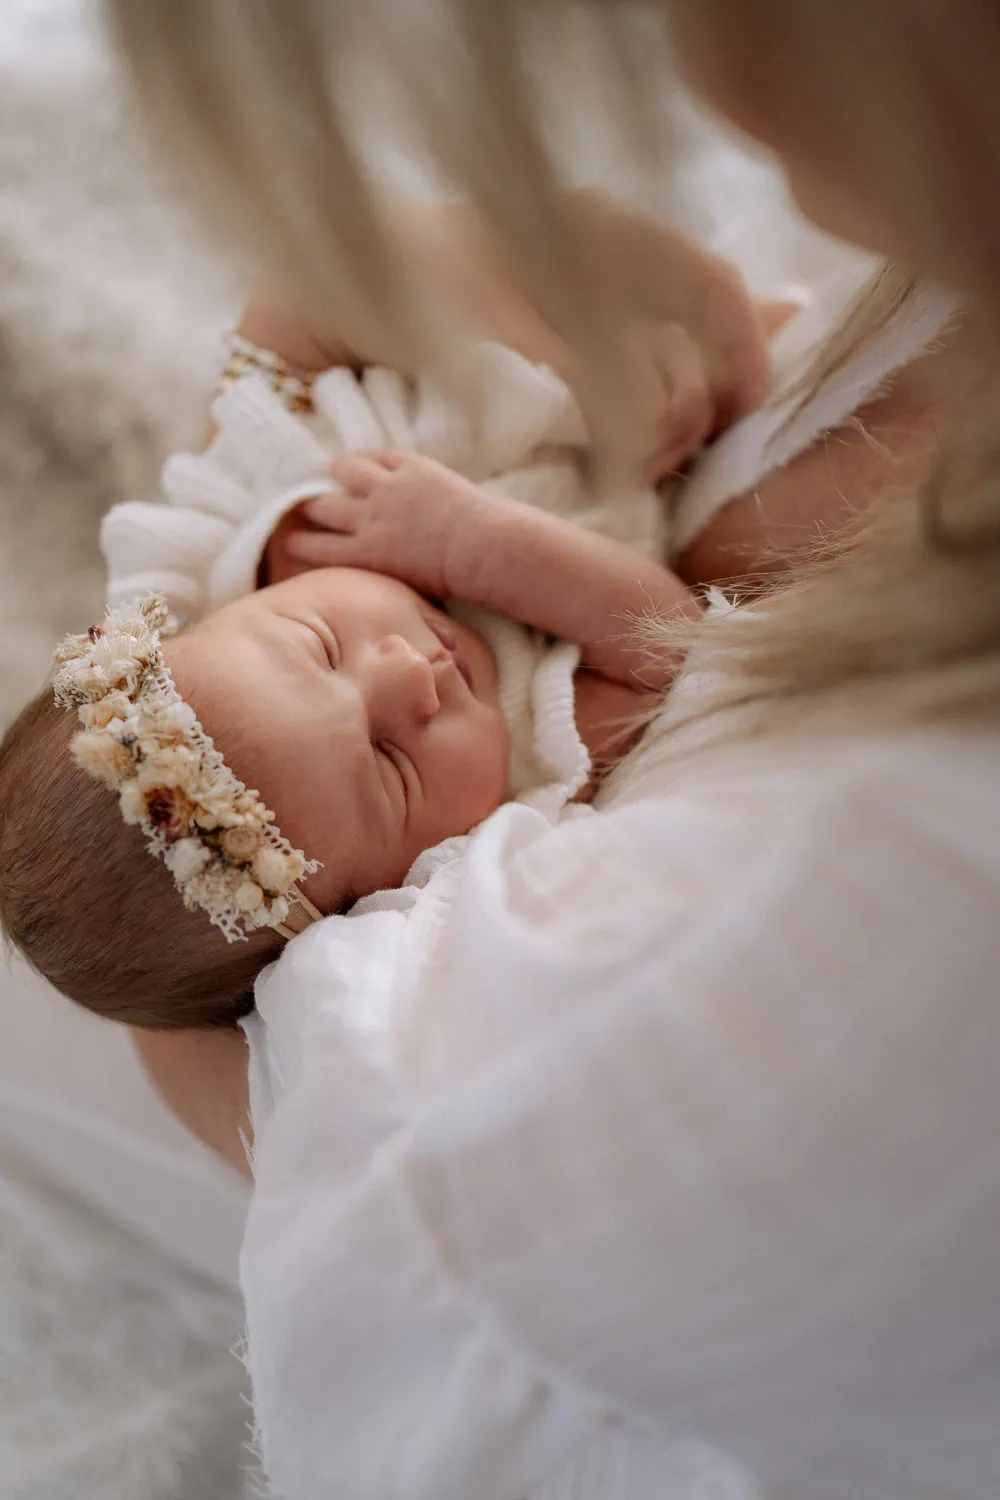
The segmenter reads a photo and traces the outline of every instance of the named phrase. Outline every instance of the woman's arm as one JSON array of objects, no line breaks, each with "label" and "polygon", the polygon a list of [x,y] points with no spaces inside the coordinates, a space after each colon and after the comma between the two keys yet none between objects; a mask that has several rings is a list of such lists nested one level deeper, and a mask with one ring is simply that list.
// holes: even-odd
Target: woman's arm
[{"label": "woman's arm", "polygon": [[[736,267],[650,215],[592,189],[566,194],[578,235],[603,254],[609,275],[622,285],[622,314],[648,372],[649,472],[655,478],[674,470],[699,449],[708,434],[724,430],[735,418],[758,407],[766,392],[768,375],[767,340],[793,308],[788,303],[753,304]],[[409,205],[396,213],[397,232],[429,286],[476,336],[505,344],[535,363],[548,365],[573,385],[575,364],[566,346],[511,285],[502,260],[470,204]],[[252,291],[238,331],[304,371],[390,362],[380,349],[352,350],[340,338],[319,337],[307,314],[273,282],[263,281]]]},{"label": "woman's arm", "polygon": [[247,1045],[241,1031],[231,1030],[159,1032],[133,1028],[132,1039],[138,1057],[158,1094],[182,1123],[203,1142],[245,1176],[251,1175],[244,1143],[252,1144],[247,1071]]}]

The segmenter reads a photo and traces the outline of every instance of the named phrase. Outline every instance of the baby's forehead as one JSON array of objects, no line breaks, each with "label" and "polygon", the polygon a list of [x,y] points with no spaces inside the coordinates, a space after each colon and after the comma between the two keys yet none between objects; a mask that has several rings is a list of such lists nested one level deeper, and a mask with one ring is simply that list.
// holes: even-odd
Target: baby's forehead
[{"label": "baby's forehead", "polygon": [[249,601],[241,600],[197,621],[170,640],[163,643],[164,658],[172,669],[187,671],[212,663],[224,664],[230,670],[242,666],[265,670],[270,656],[278,658],[299,653],[306,639],[305,626],[292,611],[256,607],[246,607]]},{"label": "baby's forehead", "polygon": [[401,580],[376,571],[344,567],[313,570],[259,592],[255,597],[255,606],[283,612],[289,614],[349,610],[352,614],[427,605],[422,596]]},{"label": "baby's forehead", "polygon": [[322,751],[323,757],[357,752],[351,683],[339,673],[330,673],[327,647],[315,612],[257,608],[217,614],[171,641],[165,656],[179,693],[188,702],[223,754],[246,758],[249,764],[235,769],[252,777],[294,776]]},{"label": "baby's forehead", "polygon": [[221,614],[207,619],[162,645],[164,657],[181,697],[191,706],[212,738],[221,738],[224,752],[234,734],[243,742],[258,738],[288,712],[287,685],[297,677],[306,652],[306,631],[274,616],[263,617],[235,612],[226,618]]}]

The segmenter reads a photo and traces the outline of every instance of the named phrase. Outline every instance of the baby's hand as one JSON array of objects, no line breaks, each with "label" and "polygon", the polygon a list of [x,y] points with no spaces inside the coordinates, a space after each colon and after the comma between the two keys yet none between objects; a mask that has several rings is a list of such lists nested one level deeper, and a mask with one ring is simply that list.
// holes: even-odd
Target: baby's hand
[{"label": "baby's hand", "polygon": [[295,569],[340,566],[361,568],[394,576],[427,596],[444,598],[450,595],[456,545],[463,541],[473,512],[494,502],[470,482],[432,460],[415,454],[392,453],[376,456],[346,455],[333,460],[330,473],[341,489],[305,503],[298,513],[309,525],[292,528],[284,538],[283,549]]}]

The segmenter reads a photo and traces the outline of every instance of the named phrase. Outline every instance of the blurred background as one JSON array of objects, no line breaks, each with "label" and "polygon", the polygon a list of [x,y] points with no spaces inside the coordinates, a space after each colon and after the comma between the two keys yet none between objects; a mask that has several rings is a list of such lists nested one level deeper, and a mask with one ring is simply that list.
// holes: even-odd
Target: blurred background
[{"label": "blurred background", "polygon": [[[0,1500],[224,1500],[255,1491],[242,1367],[232,1351],[241,1334],[236,1260],[247,1192],[241,1179],[187,1138],[149,1091],[121,1031],[71,1008],[10,958],[0,960]],[[89,0],[4,0],[0,10],[0,724],[41,685],[55,639],[100,615],[102,586],[96,527],[103,512],[117,500],[152,496],[165,454],[200,440],[223,335],[238,306],[246,278],[212,255],[144,158],[136,125]],[[676,149],[654,184],[638,180],[587,116],[587,130],[566,110],[566,156],[576,180],[603,183],[650,203],[739,262],[753,287],[766,292],[790,277],[814,279],[841,262],[841,255],[797,224],[772,168],[718,134],[677,92],[663,100]],[[379,96],[377,70],[358,74],[373,158],[404,193],[433,194],[427,175],[400,145],[406,133],[386,105],[376,130],[370,105]],[[596,65],[583,35],[573,61],[562,46],[552,73],[582,99],[581,77]]]},{"label": "blurred background", "polygon": [[[10,1500],[222,1500],[243,1495],[248,1416],[240,1363],[231,1351],[242,1330],[235,1268],[245,1194],[242,1182],[187,1138],[145,1086],[122,1032],[74,1009],[6,957],[0,961],[0,1498]],[[110,503],[154,493],[158,469],[167,451],[199,440],[222,335],[241,293],[155,184],[111,62],[87,7],[78,0],[5,0],[0,9],[0,721],[6,722],[41,684],[56,636],[100,616],[102,588],[96,525]]]}]

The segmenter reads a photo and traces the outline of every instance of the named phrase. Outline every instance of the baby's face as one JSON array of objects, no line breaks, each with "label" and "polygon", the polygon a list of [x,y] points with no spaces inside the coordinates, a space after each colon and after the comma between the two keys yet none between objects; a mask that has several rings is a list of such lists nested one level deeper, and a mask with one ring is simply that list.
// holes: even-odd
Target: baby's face
[{"label": "baby's face", "polygon": [[239,600],[166,645],[165,653],[181,694],[190,702],[236,774],[262,794],[286,837],[325,867],[306,886],[320,909],[335,909],[344,899],[399,885],[418,854],[451,835],[467,832],[503,802],[510,740],[497,700],[494,658],[481,638],[402,583],[378,574],[339,567],[311,572]]}]

